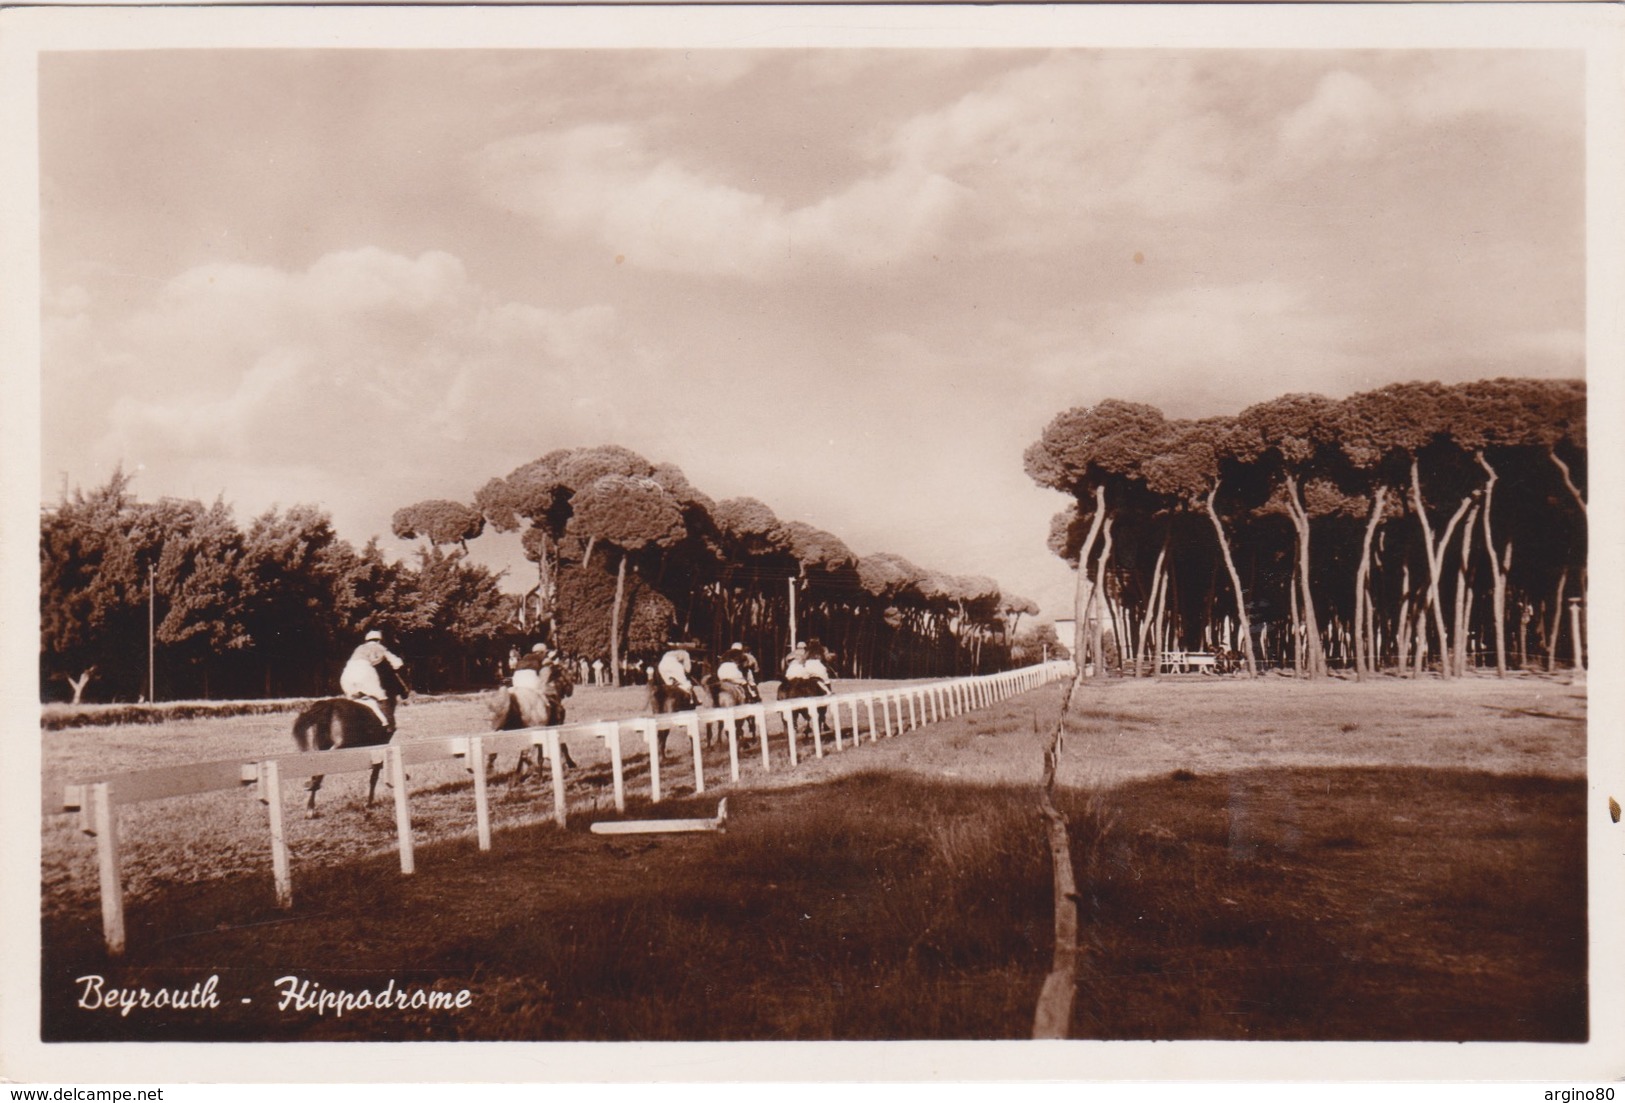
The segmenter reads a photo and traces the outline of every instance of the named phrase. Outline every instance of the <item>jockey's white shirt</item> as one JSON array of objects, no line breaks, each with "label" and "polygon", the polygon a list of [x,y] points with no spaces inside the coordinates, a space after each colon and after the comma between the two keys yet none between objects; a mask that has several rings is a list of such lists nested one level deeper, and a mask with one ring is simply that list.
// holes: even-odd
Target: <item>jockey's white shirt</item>
[{"label": "jockey's white shirt", "polygon": [[366,641],[353,652],[340,676],[340,690],[347,696],[363,696],[381,700],[387,697],[376,669],[379,662],[387,662],[396,670],[402,669],[403,661],[377,641]]},{"label": "jockey's white shirt", "polygon": [[514,670],[511,680],[512,686],[516,689],[540,690],[541,685],[541,676],[539,671],[531,668]]},{"label": "jockey's white shirt", "polygon": [[691,668],[691,659],[685,650],[673,650],[666,653],[659,662],[658,675],[669,684],[680,686],[690,690],[691,684],[688,675]]},{"label": "jockey's white shirt", "polygon": [[829,684],[830,674],[820,659],[806,659],[804,660],[792,660],[787,666],[784,673],[784,680],[806,679],[816,681],[826,693],[830,690]]},{"label": "jockey's white shirt", "polygon": [[717,677],[719,681],[732,682],[742,684],[747,684],[747,680],[737,663],[730,660],[720,664],[717,670]]}]

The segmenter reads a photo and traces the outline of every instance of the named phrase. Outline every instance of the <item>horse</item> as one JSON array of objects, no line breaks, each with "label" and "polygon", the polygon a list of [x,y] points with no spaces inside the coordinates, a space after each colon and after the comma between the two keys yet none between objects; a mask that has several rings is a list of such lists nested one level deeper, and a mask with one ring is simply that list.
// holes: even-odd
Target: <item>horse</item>
[{"label": "horse", "polygon": [[[393,734],[370,706],[357,699],[337,697],[318,700],[299,713],[292,727],[293,738],[301,751],[321,751],[340,748],[381,746],[390,742]],[[315,801],[325,775],[315,774],[307,782],[306,817],[316,818]],[[381,763],[372,765],[366,806],[374,804],[376,786],[382,767]]]},{"label": "horse", "polygon": [[[754,703],[759,700],[759,696],[753,696],[746,687],[736,682],[728,682],[713,679],[708,688],[716,708],[731,708]],[[707,725],[706,743],[709,747],[715,736],[720,739],[721,721]],[[748,724],[752,736],[757,737],[755,717],[744,717],[744,723]]]},{"label": "horse", "polygon": [[[697,670],[692,673],[701,675],[691,679],[692,691],[669,685],[658,675],[649,682],[648,699],[648,712],[655,716],[689,711],[702,707],[711,707],[713,703],[712,695],[707,683],[707,676]],[[658,755],[661,762],[665,762],[665,751],[669,728],[660,728],[658,735]],[[703,662],[694,665],[703,669]]]},{"label": "horse", "polygon": [[[817,678],[791,678],[781,682],[777,691],[776,698],[781,701],[795,699],[821,697],[831,695]],[[806,710],[797,710],[791,714],[794,719],[798,736],[807,734],[811,729],[812,720],[810,712]],[[827,728],[826,709],[820,708],[817,712],[817,721],[821,728]]]},{"label": "horse", "polygon": [[[569,675],[550,663],[541,670],[541,683],[537,688],[500,686],[492,701],[492,731],[518,730],[528,728],[561,726],[565,721],[564,699],[574,691]],[[539,775],[540,763],[531,759],[531,748],[521,752],[509,785],[517,782],[529,767],[534,765]],[[567,746],[561,742],[561,758],[566,767],[577,768]],[[494,754],[488,758],[488,765],[495,758]]]}]

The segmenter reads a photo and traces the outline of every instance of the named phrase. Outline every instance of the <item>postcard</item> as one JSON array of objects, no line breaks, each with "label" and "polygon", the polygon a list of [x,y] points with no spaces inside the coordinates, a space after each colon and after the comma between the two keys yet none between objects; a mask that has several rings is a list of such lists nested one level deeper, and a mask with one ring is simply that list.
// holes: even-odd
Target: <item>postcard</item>
[{"label": "postcard", "polygon": [[1624,1074],[1620,902],[1625,761],[1617,735],[1620,367],[1621,25],[1614,5],[1041,6],[53,7],[4,12],[5,244],[6,959],[0,1073],[26,1083],[1613,1080]]}]

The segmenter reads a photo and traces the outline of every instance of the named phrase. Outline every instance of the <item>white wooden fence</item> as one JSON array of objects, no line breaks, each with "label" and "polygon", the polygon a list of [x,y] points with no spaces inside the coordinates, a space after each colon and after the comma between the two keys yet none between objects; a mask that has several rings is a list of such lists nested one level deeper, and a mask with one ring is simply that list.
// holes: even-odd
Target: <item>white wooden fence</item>
[{"label": "white wooden fence", "polygon": [[[866,727],[870,743],[984,706],[1071,676],[1070,662],[1052,662],[1012,671],[818,697],[696,710],[674,714],[408,741],[384,746],[281,755],[252,761],[233,759],[150,768],[66,784],[59,805],[47,796],[45,813],[79,813],[81,829],[96,840],[104,937],[109,955],[120,956],[125,948],[124,907],[116,810],[118,806],[254,786],[267,809],[272,868],[278,905],[291,908],[293,895],[288,849],[283,824],[282,783],[291,780],[364,771],[382,766],[392,787],[401,873],[415,872],[406,766],[460,758],[471,773],[478,848],[489,851],[492,844],[486,765],[489,755],[538,749],[550,765],[554,821],[563,828],[568,812],[560,747],[565,737],[603,739],[610,758],[616,809],[625,812],[626,794],[622,738],[629,733],[641,738],[648,752],[651,802],[662,800],[658,740],[661,729],[686,732],[692,747],[695,792],[705,792],[701,738],[708,725],[720,723],[728,740],[731,782],[740,780],[739,729],[746,719],[755,722],[763,771],[773,770],[771,718],[784,742],[783,760],[792,768],[799,764],[795,714],[823,713],[831,724],[832,751],[860,747]],[[820,723],[811,725],[815,757],[827,753]]]}]

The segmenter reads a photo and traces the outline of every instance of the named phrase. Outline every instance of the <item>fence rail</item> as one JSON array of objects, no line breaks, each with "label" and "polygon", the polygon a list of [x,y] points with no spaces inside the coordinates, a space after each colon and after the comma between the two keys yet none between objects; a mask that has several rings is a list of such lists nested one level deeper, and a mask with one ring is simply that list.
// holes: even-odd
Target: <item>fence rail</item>
[{"label": "fence rail", "polygon": [[416,870],[405,767],[460,758],[471,773],[476,835],[482,852],[492,847],[487,770],[489,756],[535,749],[549,764],[555,824],[564,828],[568,815],[561,749],[565,738],[602,739],[610,757],[616,810],[626,811],[624,735],[641,739],[648,753],[650,801],[662,800],[659,732],[681,730],[691,743],[696,794],[706,791],[701,734],[718,723],[728,740],[730,781],[740,782],[739,732],[746,721],[755,723],[764,773],[773,770],[771,717],[783,742],[783,759],[792,769],[799,764],[797,716],[810,721],[815,757],[826,756],[823,719],[829,720],[833,753],[861,746],[865,727],[871,743],[1071,677],[1070,662],[1050,662],[1017,670],[848,693],[649,716],[417,740],[374,747],[291,753],[264,758],[217,760],[144,769],[82,779],[43,795],[45,814],[78,813],[82,830],[96,839],[104,940],[110,956],[122,955],[126,943],[117,810],[119,806],[253,787],[267,811],[272,870],[279,908],[293,906],[290,860],[283,827],[283,783],[291,780],[383,769],[393,789],[397,842],[403,875]]}]

